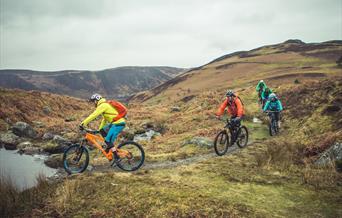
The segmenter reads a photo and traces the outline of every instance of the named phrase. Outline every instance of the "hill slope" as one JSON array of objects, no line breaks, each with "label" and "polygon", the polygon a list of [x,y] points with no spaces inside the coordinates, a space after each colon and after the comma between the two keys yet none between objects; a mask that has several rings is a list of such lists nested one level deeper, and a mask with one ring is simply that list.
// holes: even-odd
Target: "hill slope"
[{"label": "hill slope", "polygon": [[183,71],[184,69],[168,67],[120,67],[118,68],[108,69],[100,71],[68,71],[46,72],[23,70],[0,70],[0,86],[7,88],[18,88],[26,90],[38,90],[78,97],[87,97],[93,93],[98,92],[110,97],[120,98],[124,98],[140,91],[150,89],[166,81],[171,79]]},{"label": "hill slope", "polygon": [[237,52],[220,57],[205,65],[188,71],[147,92],[140,93],[132,98],[138,101],[144,101],[153,97],[161,98],[165,97],[176,100],[188,95],[195,95],[206,90],[234,88],[239,87],[243,84],[256,84],[258,80],[263,79],[269,84],[276,86],[296,80],[302,81],[311,80],[318,80],[337,75],[342,73],[342,69],[337,66],[336,62],[342,55],[342,41],[331,41],[320,43],[305,43],[299,40],[288,40],[286,42],[274,45],[265,46],[248,51]]},{"label": "hill slope", "polygon": [[[342,140],[341,121],[342,107],[341,103],[342,83],[341,69],[335,64],[336,49],[340,49],[340,43],[330,42],[330,46],[324,45],[322,58],[312,57],[293,51],[268,54],[270,47],[263,47],[246,53],[251,56],[256,51],[259,55],[251,57],[269,61],[266,67],[262,64],[241,71],[241,67],[251,63],[235,63],[243,58],[235,55],[231,57],[225,56],[201,68],[188,72],[185,77],[181,76],[169,83],[164,84],[130,103],[128,126],[130,130],[149,126],[155,129],[163,130],[163,134],[155,137],[151,141],[139,142],[143,145],[146,155],[145,166],[133,173],[126,173],[110,169],[105,172],[96,170],[101,161],[108,165],[108,161],[101,157],[96,156],[97,151],[91,151],[91,162],[95,169],[86,173],[69,177],[52,185],[42,181],[37,187],[22,193],[7,194],[10,204],[16,199],[12,209],[16,216],[34,216],[125,217],[341,217],[342,175],[335,170],[339,163],[318,167],[315,162],[326,148]],[[243,149],[238,149],[233,154],[220,157],[209,155],[214,153],[212,146],[188,141],[197,137],[203,137],[212,141],[216,134],[223,128],[224,124],[215,119],[214,112],[223,99],[225,88],[236,88],[244,102],[247,113],[243,123],[249,129],[251,145]],[[287,109],[284,113],[280,135],[272,138],[268,136],[266,116],[260,111],[255,90],[256,80],[267,77],[266,83],[276,90]],[[174,165],[164,168],[147,168],[152,163],[178,162],[200,156],[207,156],[197,163]],[[283,46],[296,48],[309,45],[296,41],[292,41],[274,46],[279,49]],[[221,77],[214,77],[217,68],[222,65],[229,66],[218,73]],[[253,123],[253,117],[258,117],[264,123]],[[317,48],[306,52],[317,54]],[[176,105],[178,110],[171,109]],[[230,69],[229,64],[235,62]],[[144,104],[138,101],[145,100]],[[301,73],[298,77],[297,71]]]}]

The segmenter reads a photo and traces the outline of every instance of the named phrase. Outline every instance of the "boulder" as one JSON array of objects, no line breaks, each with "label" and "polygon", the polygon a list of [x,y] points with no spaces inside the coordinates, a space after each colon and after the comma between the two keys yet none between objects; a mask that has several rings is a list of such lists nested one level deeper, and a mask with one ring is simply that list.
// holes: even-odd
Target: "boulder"
[{"label": "boulder", "polygon": [[149,141],[153,138],[157,136],[160,136],[161,134],[153,130],[149,130],[144,133],[135,135],[134,137],[134,141]]},{"label": "boulder", "polygon": [[17,145],[17,149],[20,149],[18,150],[24,149],[28,147],[32,147],[34,145],[29,141],[25,141],[23,142],[22,142]]},{"label": "boulder", "polygon": [[29,141],[24,141],[26,142],[21,142],[21,143],[17,145],[17,149],[20,151],[17,151],[21,154],[26,154],[31,155],[40,153],[42,150],[41,148],[37,147],[36,147]]},{"label": "boulder", "polygon": [[55,135],[52,140],[57,143],[57,144],[62,145],[68,144],[68,140],[59,135]]},{"label": "boulder", "polygon": [[42,147],[43,151],[44,151],[51,154],[63,153],[64,151],[64,147],[65,149],[66,144],[59,144],[53,141],[49,141],[51,142],[48,142],[42,145]]},{"label": "boulder", "polygon": [[42,151],[40,148],[36,147],[25,147],[27,148],[19,149],[18,153],[19,152],[21,154],[31,155],[38,154]]},{"label": "boulder", "polygon": [[52,154],[54,155],[50,155],[44,162],[46,166],[47,165],[49,167],[57,169],[58,168],[62,168],[63,166],[62,155],[60,154]]},{"label": "boulder", "polygon": [[340,163],[342,160],[342,143],[336,143],[336,144],[327,149],[325,152],[323,152],[319,158],[319,159],[316,160],[315,163],[317,165],[323,166],[328,164],[331,162],[335,162],[333,161]]},{"label": "boulder", "polygon": [[194,138],[187,140],[183,143],[183,146],[190,144],[198,145],[198,146],[210,148],[213,147],[213,141],[211,139],[203,137],[194,137]]},{"label": "boulder", "polygon": [[1,133],[0,136],[0,144],[6,148],[6,149],[11,150],[15,150],[20,141],[20,138],[16,135],[11,132],[7,132],[5,133]]},{"label": "boulder", "polygon": [[42,138],[44,140],[52,140],[53,139],[55,135],[49,132],[48,132],[44,134]]},{"label": "boulder", "polygon": [[36,131],[28,124],[24,122],[16,122],[12,128],[12,132],[18,136],[22,137],[35,138],[37,135]]}]

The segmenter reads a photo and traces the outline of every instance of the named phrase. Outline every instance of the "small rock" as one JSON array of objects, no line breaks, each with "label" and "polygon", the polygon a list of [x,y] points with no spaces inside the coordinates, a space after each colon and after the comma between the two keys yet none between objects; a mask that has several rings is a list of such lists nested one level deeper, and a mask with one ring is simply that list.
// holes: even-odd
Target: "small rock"
[{"label": "small rock", "polygon": [[186,140],[183,144],[183,146],[190,144],[192,144],[205,147],[209,148],[213,147],[213,141],[208,138],[202,137],[195,137],[189,140]]},{"label": "small rock", "polygon": [[146,121],[148,122],[143,122],[141,126],[143,127],[141,128],[148,129],[153,129],[154,127],[154,123],[152,122]]},{"label": "small rock", "polygon": [[60,145],[64,144],[68,144],[68,140],[67,140],[61,136],[57,135],[55,135],[52,140],[58,144]]},{"label": "small rock", "polygon": [[49,115],[51,112],[51,108],[48,106],[44,106],[43,109],[43,113],[47,115]]},{"label": "small rock", "polygon": [[134,134],[137,135],[143,134],[147,131],[144,129],[138,129],[134,131]]},{"label": "small rock", "polygon": [[262,121],[256,117],[253,117],[253,123],[262,123]]},{"label": "small rock", "polygon": [[172,107],[171,108],[171,112],[180,112],[181,111],[180,107],[176,106]]},{"label": "small rock", "polygon": [[24,122],[16,122],[12,128],[12,132],[18,136],[22,137],[35,138],[37,135],[36,131],[28,124]]},{"label": "small rock", "polygon": [[49,132],[48,132],[44,134],[42,138],[44,140],[49,140],[53,139],[55,135]]},{"label": "small rock", "polygon": [[67,117],[65,120],[65,122],[69,122],[76,121],[76,118],[72,116],[73,117]]},{"label": "small rock", "polygon": [[38,128],[44,128],[45,126],[46,125],[42,122],[38,121],[32,121],[33,125]]}]

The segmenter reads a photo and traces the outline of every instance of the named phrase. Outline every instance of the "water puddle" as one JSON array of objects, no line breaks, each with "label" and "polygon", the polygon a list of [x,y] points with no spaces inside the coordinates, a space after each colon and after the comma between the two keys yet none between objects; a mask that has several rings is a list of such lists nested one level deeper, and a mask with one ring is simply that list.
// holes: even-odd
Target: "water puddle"
[{"label": "water puddle", "polygon": [[19,154],[16,150],[12,150],[0,149],[0,176],[9,177],[16,185],[20,190],[23,190],[35,186],[37,182],[37,178],[39,175],[43,175],[47,177],[53,176],[58,171],[55,169],[47,167],[44,163],[46,156],[42,155],[23,155]]}]

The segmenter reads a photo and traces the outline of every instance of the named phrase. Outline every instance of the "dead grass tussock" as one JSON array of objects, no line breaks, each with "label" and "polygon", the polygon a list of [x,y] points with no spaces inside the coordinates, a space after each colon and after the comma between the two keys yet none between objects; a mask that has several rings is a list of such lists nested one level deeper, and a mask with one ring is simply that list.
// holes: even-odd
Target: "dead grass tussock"
[{"label": "dead grass tussock", "polygon": [[11,217],[23,214],[29,213],[33,213],[40,214],[41,209],[32,210],[32,208],[38,208],[45,204],[46,199],[52,195],[53,190],[47,180],[45,176],[41,175],[37,176],[37,184],[35,187],[22,191],[18,189],[15,183],[12,179],[4,174],[1,174],[0,177],[0,214],[4,217]]}]

